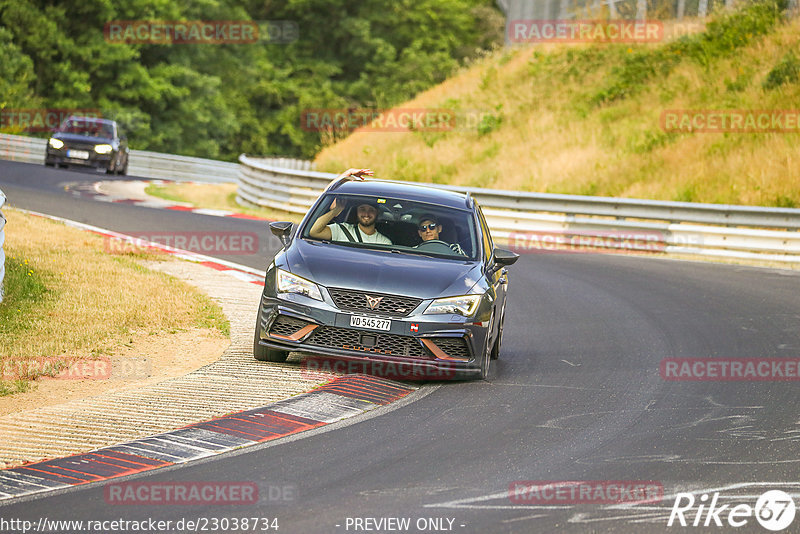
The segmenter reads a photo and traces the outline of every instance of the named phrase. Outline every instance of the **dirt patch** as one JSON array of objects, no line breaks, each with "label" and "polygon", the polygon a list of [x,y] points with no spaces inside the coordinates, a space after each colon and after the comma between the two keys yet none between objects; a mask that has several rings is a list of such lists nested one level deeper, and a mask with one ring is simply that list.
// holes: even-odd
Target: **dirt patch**
[{"label": "dirt patch", "polygon": [[[8,396],[0,397],[0,415],[7,415],[105,394],[139,388],[184,375],[218,360],[231,342],[216,330],[195,328],[170,334],[152,335],[145,333],[132,334],[130,342],[116,350],[112,356],[96,360],[97,365],[92,367],[99,370],[93,379],[41,378],[32,383],[29,391]],[[105,368],[110,363],[110,369]]]}]

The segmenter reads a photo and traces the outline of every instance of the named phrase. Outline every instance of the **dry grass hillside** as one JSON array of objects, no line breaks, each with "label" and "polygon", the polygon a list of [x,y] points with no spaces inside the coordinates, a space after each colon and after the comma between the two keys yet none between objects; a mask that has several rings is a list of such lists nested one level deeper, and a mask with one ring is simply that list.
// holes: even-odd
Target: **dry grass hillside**
[{"label": "dry grass hillside", "polygon": [[318,169],[333,172],[350,167],[372,167],[378,177],[482,187],[543,192],[789,207],[800,207],[800,130],[766,133],[729,133],[666,132],[659,121],[664,110],[798,110],[800,104],[800,17],[787,22],[779,7],[767,1],[712,20],[704,32],[658,44],[537,45],[498,52],[399,108],[452,108],[461,119],[452,131],[357,132],[321,151],[317,158]]}]

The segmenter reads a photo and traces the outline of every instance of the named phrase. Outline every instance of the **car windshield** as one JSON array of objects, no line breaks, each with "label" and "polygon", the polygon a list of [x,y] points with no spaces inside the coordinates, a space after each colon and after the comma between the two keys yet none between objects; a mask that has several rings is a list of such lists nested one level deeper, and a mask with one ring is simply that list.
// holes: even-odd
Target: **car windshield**
[{"label": "car windshield", "polygon": [[113,127],[111,123],[90,119],[68,119],[61,125],[60,132],[109,139],[113,137]]},{"label": "car windshield", "polygon": [[[478,256],[478,240],[474,217],[471,211],[446,207],[434,204],[395,198],[384,198],[371,196],[327,194],[321,201],[303,229],[302,237],[308,239],[323,239],[340,245],[464,260],[476,260]],[[325,231],[326,226],[331,232]]]}]

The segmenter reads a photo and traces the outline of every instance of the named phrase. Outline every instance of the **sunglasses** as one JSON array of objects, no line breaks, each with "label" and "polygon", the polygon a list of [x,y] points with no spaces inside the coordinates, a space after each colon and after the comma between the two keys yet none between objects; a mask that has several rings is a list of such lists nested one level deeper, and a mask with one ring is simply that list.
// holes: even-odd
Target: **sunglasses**
[{"label": "sunglasses", "polygon": [[417,228],[421,232],[423,232],[427,230],[433,231],[434,230],[438,227],[438,223],[430,223],[432,224],[425,225],[421,225]]}]

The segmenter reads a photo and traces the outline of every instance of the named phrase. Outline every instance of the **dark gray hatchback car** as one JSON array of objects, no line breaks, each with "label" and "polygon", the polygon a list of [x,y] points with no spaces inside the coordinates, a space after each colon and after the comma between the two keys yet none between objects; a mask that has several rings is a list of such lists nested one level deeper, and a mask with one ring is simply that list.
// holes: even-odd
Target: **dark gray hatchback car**
[{"label": "dark gray hatchback car", "polygon": [[45,166],[65,166],[75,165],[105,170],[109,174],[127,175],[128,166],[129,150],[126,137],[121,133],[115,121],[101,118],[72,116],[64,120],[48,141],[45,157]]},{"label": "dark gray hatchback car", "polygon": [[258,361],[284,362],[291,350],[308,354],[302,364],[309,369],[356,372],[401,379],[432,380],[486,378],[492,360],[500,356],[508,283],[507,268],[519,258],[515,253],[495,247],[481,209],[472,196],[428,187],[388,181],[339,181],[331,185],[319,198],[298,226],[285,222],[270,223],[271,231],[285,243],[268,267],[255,330],[254,355]]}]

